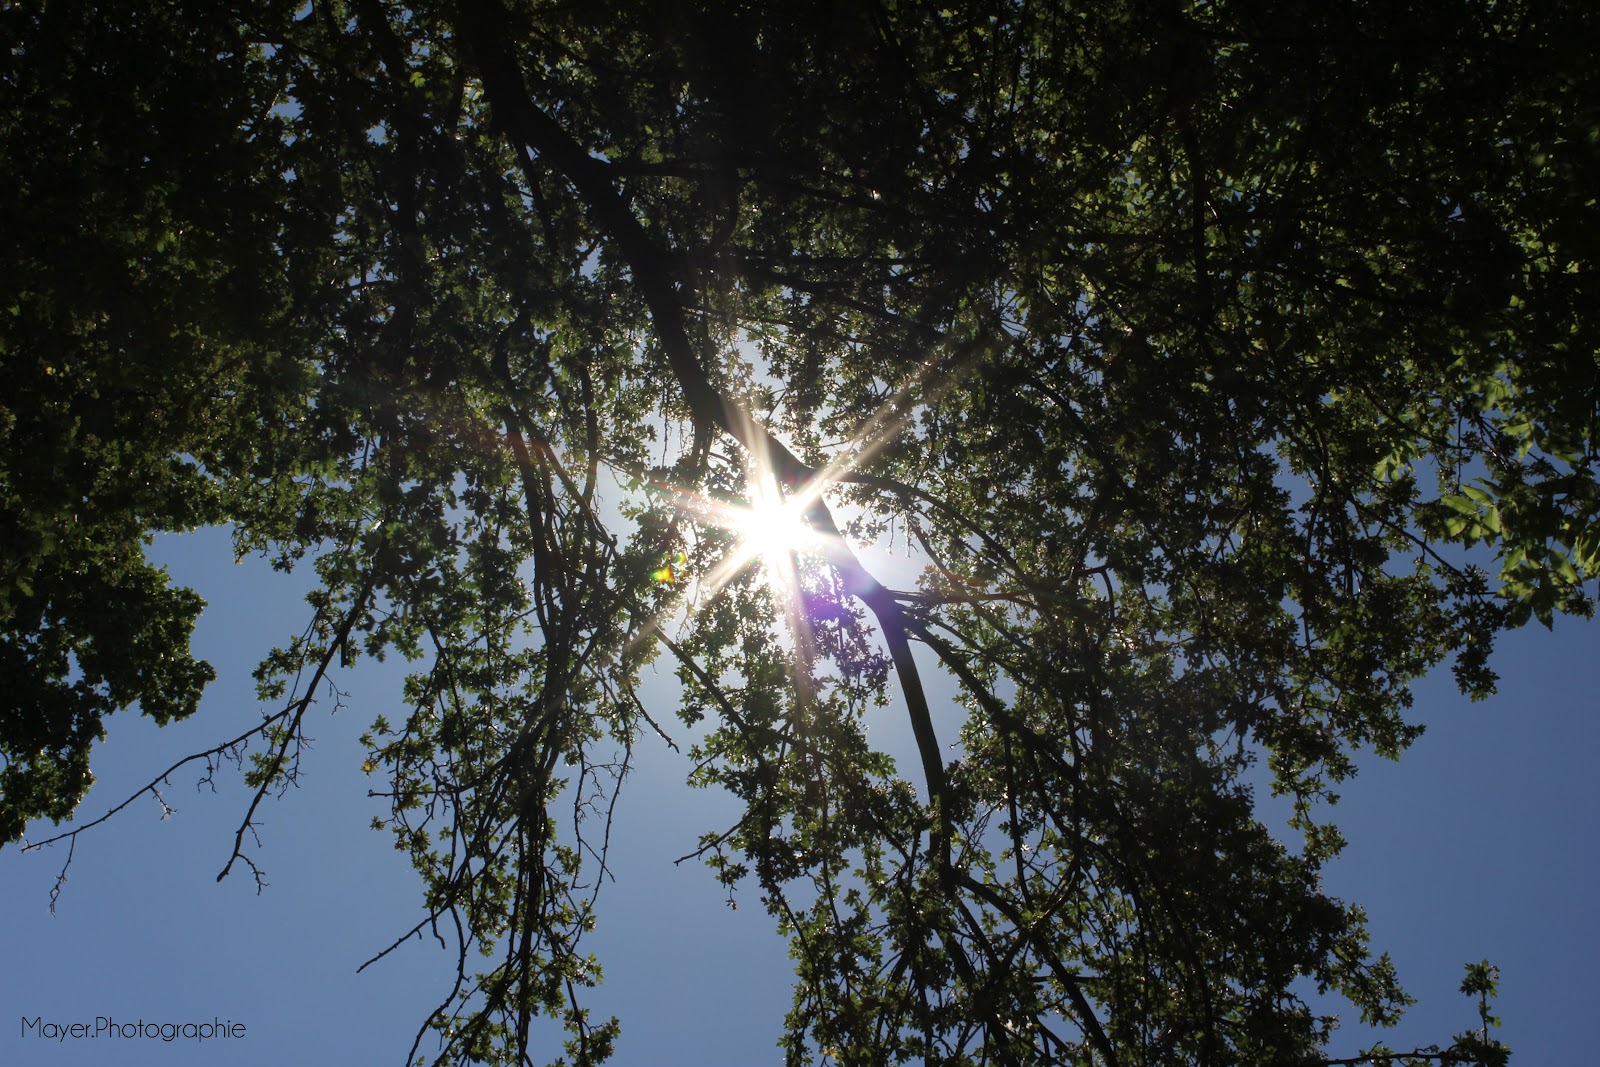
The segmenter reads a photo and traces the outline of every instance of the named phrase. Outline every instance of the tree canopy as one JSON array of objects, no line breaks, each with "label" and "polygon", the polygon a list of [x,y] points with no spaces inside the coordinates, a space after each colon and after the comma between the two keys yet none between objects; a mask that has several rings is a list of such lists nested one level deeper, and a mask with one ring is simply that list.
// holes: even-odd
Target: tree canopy
[{"label": "tree canopy", "polygon": [[[1333,1020],[1309,991],[1339,994],[1367,1021],[1394,1019],[1406,998],[1355,906],[1324,894],[1318,872],[1342,845],[1324,805],[1363,748],[1395,756],[1417,735],[1407,683],[1447,660],[1467,693],[1492,691],[1487,655],[1498,630],[1590,609],[1585,584],[1600,573],[1599,98],[1588,4],[1454,0],[1417,3],[715,2],[272,0],[244,5],[22,0],[0,10],[11,59],[0,74],[0,353],[6,384],[0,403],[0,840],[74,812],[106,714],[131,707],[161,722],[191,714],[212,671],[188,650],[201,600],[144,560],[151,534],[231,523],[238,553],[316,572],[309,624],[261,662],[262,724],[190,759],[238,766],[256,792],[224,869],[258,871],[249,828],[261,802],[295,780],[320,691],[364,656],[412,660],[404,717],[373,722],[363,763],[387,805],[376,821],[415,861],[428,929],[455,935],[461,976],[410,1052],[427,1063],[526,1062],[541,1019],[566,1027],[571,1063],[603,1062],[620,1029],[584,1009],[607,817],[639,734],[693,732],[693,784],[729,790],[744,814],[701,838],[699,853],[731,891],[754,892],[792,943],[797,985],[783,1043],[789,1064],[1322,1064]],[[1415,1062],[1502,1061],[1485,1024]],[[908,554],[922,576],[898,589],[861,560],[879,542]],[[1292,845],[1262,822],[1254,791],[1268,785],[1296,805]],[[678,672],[681,706],[648,707],[639,672],[658,661]],[[867,726],[891,716],[910,724],[914,765],[873,747]],[[1493,974],[1480,966],[1462,989],[1486,999]]]}]

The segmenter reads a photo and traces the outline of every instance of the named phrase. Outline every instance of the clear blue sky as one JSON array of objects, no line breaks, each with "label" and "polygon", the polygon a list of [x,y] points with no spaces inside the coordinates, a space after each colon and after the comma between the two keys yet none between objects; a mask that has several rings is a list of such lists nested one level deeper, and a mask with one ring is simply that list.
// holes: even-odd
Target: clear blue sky
[{"label": "clear blue sky", "polygon": [[[356,966],[419,918],[419,887],[406,859],[368,825],[380,802],[368,799],[357,738],[379,712],[397,718],[400,665],[364,666],[340,680],[350,694],[346,710],[317,718],[302,787],[262,810],[259,859],[272,885],[259,897],[246,870],[216,883],[247,797],[235,776],[219,776],[218,792],[196,791],[194,767],[178,772],[164,795],[179,813],[165,822],[146,800],[81,840],[55,916],[47,898],[65,849],[0,853],[0,1065],[61,1065],[401,1063],[419,1022],[448,987],[454,957],[433,943],[413,943],[358,976]],[[1600,808],[1591,768],[1600,740],[1600,704],[1593,681],[1600,625],[1560,618],[1552,635],[1536,625],[1505,638],[1494,662],[1503,677],[1500,696],[1475,706],[1456,695],[1446,674],[1418,688],[1416,714],[1429,730],[1398,765],[1370,757],[1346,790],[1339,820],[1352,844],[1327,877],[1333,893],[1367,903],[1376,944],[1392,952],[1418,1005],[1387,1041],[1399,1048],[1445,1040],[1474,1021],[1468,1002],[1456,992],[1463,962],[1489,957],[1503,968],[1500,1011],[1517,1063],[1574,1063],[1593,1058],[1592,1009],[1600,999],[1600,922],[1590,901],[1600,866],[1593,849]],[[694,863],[673,866],[702,831],[723,826],[732,810],[721,797],[684,788],[685,759],[646,737],[620,807],[613,854],[617,882],[606,889],[591,947],[602,956],[608,978],[590,1000],[596,1014],[623,1017],[618,1067],[725,1067],[782,1062],[774,1045],[788,1001],[789,960],[753,890],[731,911],[709,873]],[[234,563],[226,534],[212,531],[159,543],[155,555],[208,599],[196,646],[220,671],[198,715],[163,731],[134,716],[114,717],[94,763],[99,782],[80,811],[92,819],[175,760],[259,721],[249,670],[264,650],[305,625],[298,581]],[[229,1020],[247,1026],[242,1038],[204,1042],[100,1038],[53,1044],[22,1033],[22,1019],[93,1024],[97,1015],[148,1023]],[[665,726],[671,718],[671,689],[661,685],[652,710]],[[1351,1034],[1336,1050],[1347,1055],[1366,1039]],[[885,708],[885,735],[904,716]]]}]

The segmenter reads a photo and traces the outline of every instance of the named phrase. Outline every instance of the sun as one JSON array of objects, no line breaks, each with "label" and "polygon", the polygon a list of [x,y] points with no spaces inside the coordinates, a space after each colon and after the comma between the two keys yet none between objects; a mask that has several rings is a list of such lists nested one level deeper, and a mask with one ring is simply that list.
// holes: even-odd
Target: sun
[{"label": "sun", "polygon": [[736,538],[735,546],[718,579],[725,581],[746,568],[758,568],[757,576],[777,616],[785,620],[798,666],[792,678],[803,699],[810,691],[809,677],[815,650],[805,603],[802,555],[825,554],[823,537],[807,522],[806,513],[816,498],[810,491],[786,497],[772,472],[758,469],[747,474],[746,488],[747,505],[734,508],[728,516],[727,526]]},{"label": "sun", "polygon": [[[694,580],[700,596],[714,597],[739,575],[756,567],[759,579],[778,600],[791,599],[800,591],[802,554],[827,559],[829,538],[814,528],[806,517],[821,495],[815,487],[785,495],[773,473],[754,466],[746,472],[744,500],[713,499],[698,493],[673,490],[660,484],[658,490],[673,495],[675,508],[699,522],[731,534],[729,552],[706,574]],[[682,551],[665,554],[651,578],[665,584],[677,584],[687,575],[687,560]]]},{"label": "sun", "polygon": [[748,483],[749,507],[737,509],[731,516],[731,526],[739,541],[738,553],[743,561],[760,560],[767,572],[770,581],[781,581],[794,573],[793,553],[806,550],[814,541],[816,536],[804,519],[804,500],[783,498],[772,476],[753,476]]}]

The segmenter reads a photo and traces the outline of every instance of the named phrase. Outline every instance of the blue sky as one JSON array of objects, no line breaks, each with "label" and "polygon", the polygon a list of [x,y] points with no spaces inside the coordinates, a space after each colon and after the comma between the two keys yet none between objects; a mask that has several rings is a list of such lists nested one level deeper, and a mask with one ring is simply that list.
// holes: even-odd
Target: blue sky
[{"label": "blue sky", "polygon": [[[30,1065],[281,1064],[295,1059],[400,1064],[421,1019],[447,990],[454,958],[434,943],[412,942],[358,976],[356,967],[420,917],[418,884],[407,860],[368,825],[380,802],[367,798],[357,738],[381,711],[396,717],[402,666],[368,664],[341,679],[349,705],[331,717],[321,704],[302,787],[263,809],[258,856],[271,885],[258,896],[246,870],[216,883],[247,799],[235,776],[219,775],[216,792],[195,789],[196,768],[179,771],[163,794],[178,813],[166,821],[147,799],[81,840],[54,916],[48,898],[65,849],[0,853],[0,1063]],[[1422,1001],[1386,1040],[1400,1049],[1447,1039],[1475,1019],[1457,988],[1465,961],[1488,957],[1502,968],[1501,1014],[1517,1063],[1578,1062],[1590,1055],[1592,1006],[1600,999],[1600,923],[1589,900],[1600,868],[1592,849],[1600,808],[1589,765],[1600,746],[1600,706],[1592,682],[1600,625],[1558,618],[1554,634],[1535,625],[1505,638],[1494,661],[1503,678],[1499,697],[1474,706],[1456,694],[1445,671],[1418,688],[1416,714],[1429,730],[1398,765],[1371,756],[1348,787],[1337,818],[1352,843],[1326,879],[1334,894],[1366,903],[1376,944],[1392,952],[1409,990]],[[789,999],[787,953],[752,890],[733,911],[704,867],[672,863],[732,813],[726,799],[682,786],[688,761],[647,736],[622,799],[612,845],[617,882],[606,888],[592,945],[606,966],[606,984],[590,996],[596,1014],[623,1017],[619,1067],[716,1066],[782,1062],[774,1046]],[[227,535],[211,531],[158,542],[154,555],[209,600],[195,644],[220,672],[195,718],[161,731],[135,716],[114,717],[96,759],[97,785],[80,812],[92,819],[172,762],[259,721],[249,670],[264,650],[304,626],[303,585],[251,563],[235,567]],[[241,1038],[205,1042],[104,1038],[51,1043],[23,1033],[23,1019],[93,1025],[97,1016],[151,1023],[227,1020],[247,1027]],[[654,687],[652,713],[666,726],[671,719],[671,688]],[[1348,1033],[1335,1050],[1347,1055],[1370,1038]],[[900,715],[885,708],[884,739],[892,744]]]}]

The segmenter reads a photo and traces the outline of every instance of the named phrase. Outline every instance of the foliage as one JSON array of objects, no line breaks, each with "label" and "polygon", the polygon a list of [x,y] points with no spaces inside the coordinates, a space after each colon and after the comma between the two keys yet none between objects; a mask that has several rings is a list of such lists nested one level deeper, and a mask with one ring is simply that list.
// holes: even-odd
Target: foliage
[{"label": "foliage", "polygon": [[[1363,746],[1392,757],[1416,736],[1407,683],[1449,657],[1467,693],[1492,690],[1486,657],[1497,629],[1588,607],[1584,586],[1600,565],[1593,189],[1600,188],[1600,96],[1586,49],[1595,17],[1579,4],[927,3],[266,3],[196,15],[187,4],[38,2],[0,11],[12,49],[0,116],[7,196],[0,513],[6,536],[0,830],[67,815],[83,793],[102,714],[134,705],[161,721],[191,712],[210,670],[187,653],[198,601],[142,561],[150,533],[232,522],[240,551],[317,570],[310,626],[262,663],[263,726],[193,759],[239,758],[256,790],[226,875],[263,796],[293,781],[314,691],[365,653],[412,660],[405,721],[374,723],[363,769],[385,781],[383,817],[423,880],[424,929],[458,930],[460,979],[411,1050],[437,1062],[524,1062],[537,1018],[560,1020],[575,1064],[605,1060],[620,1029],[583,1008],[605,821],[641,729],[663,730],[639,694],[640,668],[664,656],[677,667],[699,784],[730,790],[745,813],[700,850],[730,891],[751,885],[792,943],[798,978],[784,1045],[789,1063],[1321,1063],[1333,1019],[1314,1014],[1307,988],[1343,995],[1366,1021],[1392,1022],[1406,1001],[1386,958],[1369,951],[1360,909],[1323,894],[1318,873],[1342,842],[1319,814]],[[813,539],[763,561],[738,531],[768,485],[802,512]],[[1255,817],[1252,767],[1264,757],[1304,839],[1288,848]],[[916,589],[886,588],[855,552],[887,536],[925,567]],[[909,773],[867,741],[869,720],[905,714],[917,746]],[[1485,1027],[1430,1058],[1498,1062]],[[930,663],[948,675],[959,704],[944,707],[922,675]],[[1493,577],[1454,550],[1482,542],[1497,552]]]}]

